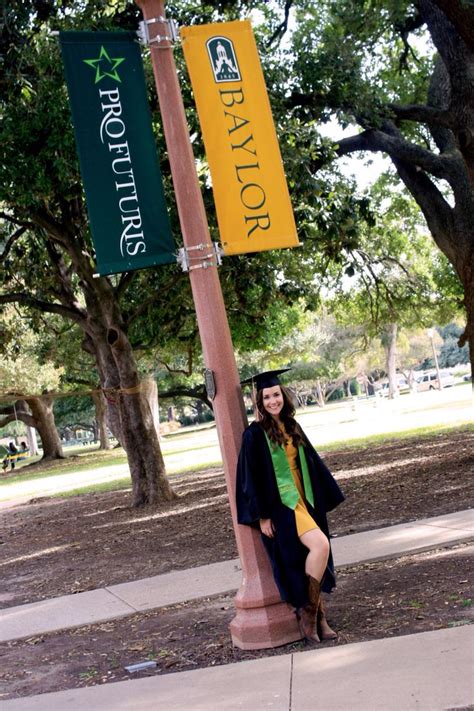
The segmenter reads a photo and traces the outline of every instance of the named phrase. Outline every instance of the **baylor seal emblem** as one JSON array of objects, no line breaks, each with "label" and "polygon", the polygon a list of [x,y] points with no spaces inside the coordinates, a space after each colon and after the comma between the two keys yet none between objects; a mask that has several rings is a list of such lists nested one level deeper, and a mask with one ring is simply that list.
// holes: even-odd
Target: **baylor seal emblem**
[{"label": "baylor seal emblem", "polygon": [[222,36],[210,38],[206,44],[216,84],[217,83],[241,81],[241,76],[237,60],[232,41]]}]

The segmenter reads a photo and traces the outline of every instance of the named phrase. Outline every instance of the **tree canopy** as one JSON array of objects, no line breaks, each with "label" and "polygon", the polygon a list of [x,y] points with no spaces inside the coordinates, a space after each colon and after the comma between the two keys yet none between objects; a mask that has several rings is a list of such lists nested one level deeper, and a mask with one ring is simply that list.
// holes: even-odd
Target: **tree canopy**
[{"label": "tree canopy", "polygon": [[[400,180],[419,206],[437,246],[448,259],[463,286],[467,325],[462,341],[469,340],[473,362],[474,334],[474,242],[472,229],[474,201],[472,185],[474,172],[473,153],[474,102],[473,79],[474,10],[470,4],[455,0],[449,3],[436,0],[375,0],[348,0],[344,2],[296,0],[289,3],[294,13],[295,27],[290,40],[270,61],[280,67],[277,106],[282,107],[281,120],[298,132],[301,126],[309,146],[298,158],[313,176],[339,157],[353,154],[384,153],[390,157],[394,176]],[[341,127],[340,140],[329,142],[320,136],[317,126],[335,118]],[[343,135],[342,128],[353,128],[352,135]]]},{"label": "tree canopy", "polygon": [[[376,278],[366,285],[365,305],[374,323],[390,320],[381,311],[398,304],[398,314],[414,307],[413,297],[431,304],[436,276],[448,274],[452,297],[459,296],[458,282],[463,283],[467,325],[463,339],[474,342],[472,143],[472,41],[473,11],[460,0],[354,0],[313,2],[309,0],[198,2],[182,0],[167,5],[168,12],[182,24],[233,19],[255,12],[256,30],[303,248],[227,259],[219,272],[233,338],[239,352],[274,347],[301,317],[300,304],[311,311],[319,305],[322,285],[341,283],[353,274],[363,281],[371,272]],[[135,4],[121,0],[80,3],[13,0],[6,8],[1,33],[3,79],[0,85],[0,249],[3,263],[0,304],[16,303],[37,330],[41,331],[45,312],[74,324],[77,340],[93,362],[101,388],[116,395],[108,399],[109,424],[127,449],[137,504],[170,496],[158,442],[146,417],[146,408],[140,393],[140,353],[151,353],[170,370],[184,363],[189,373],[199,361],[200,349],[188,278],[174,266],[94,279],[94,250],[89,230],[57,40],[50,32],[60,29],[136,29],[141,14]],[[348,154],[382,152],[390,157],[394,169],[386,181],[401,181],[419,206],[436,243],[451,265],[433,259],[428,271],[417,264],[417,290],[406,277],[407,265],[403,263],[404,237],[395,221],[389,230],[381,201],[360,193],[337,169],[337,159]],[[214,237],[218,237],[200,132],[185,71],[177,56],[195,154],[203,168],[202,189]],[[180,240],[160,117],[154,109],[153,122],[173,227]],[[318,127],[334,119],[353,134],[334,141],[322,136]],[[147,459],[141,453],[140,443],[146,438],[151,444]],[[150,81],[150,102],[156,108],[155,91]],[[385,283],[385,267],[392,266],[390,283]],[[395,211],[396,195],[390,196]]]}]

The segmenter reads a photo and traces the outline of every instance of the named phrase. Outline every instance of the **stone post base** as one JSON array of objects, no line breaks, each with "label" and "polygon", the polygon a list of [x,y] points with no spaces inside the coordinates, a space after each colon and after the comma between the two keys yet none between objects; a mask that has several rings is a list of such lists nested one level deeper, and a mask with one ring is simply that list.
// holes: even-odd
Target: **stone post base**
[{"label": "stone post base", "polygon": [[282,602],[262,607],[238,609],[235,617],[229,625],[233,643],[237,647],[244,650],[253,650],[271,648],[281,646],[301,639],[302,637],[295,614],[290,606]]}]

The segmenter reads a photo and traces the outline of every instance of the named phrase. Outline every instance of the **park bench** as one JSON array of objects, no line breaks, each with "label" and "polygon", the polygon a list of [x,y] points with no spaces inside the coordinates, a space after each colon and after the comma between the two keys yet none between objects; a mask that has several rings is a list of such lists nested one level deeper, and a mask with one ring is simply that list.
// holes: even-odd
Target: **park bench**
[{"label": "park bench", "polygon": [[2,458],[2,466],[4,473],[12,463],[23,460],[29,457],[29,449],[25,449],[27,450],[19,451],[13,454],[5,450],[5,452],[1,452],[0,455]]}]

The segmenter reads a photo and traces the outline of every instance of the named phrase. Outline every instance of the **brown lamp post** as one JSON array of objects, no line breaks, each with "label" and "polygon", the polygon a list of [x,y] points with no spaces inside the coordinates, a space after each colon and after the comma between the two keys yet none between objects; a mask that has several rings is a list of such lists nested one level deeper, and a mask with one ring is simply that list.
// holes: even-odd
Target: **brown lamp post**
[{"label": "brown lamp post", "polygon": [[300,638],[295,616],[287,605],[282,603],[273,579],[269,562],[257,531],[237,524],[235,505],[235,474],[242,433],[247,424],[229,327],[217,270],[216,262],[197,176],[173,54],[168,23],[165,18],[163,0],[135,0],[142,10],[147,30],[155,79],[177,203],[185,251],[188,256],[190,279],[205,362],[208,371],[213,377],[215,388],[213,404],[237,544],[243,571],[243,581],[236,598],[237,614],[230,626],[232,638],[235,645],[243,649],[256,649],[278,646]]}]

